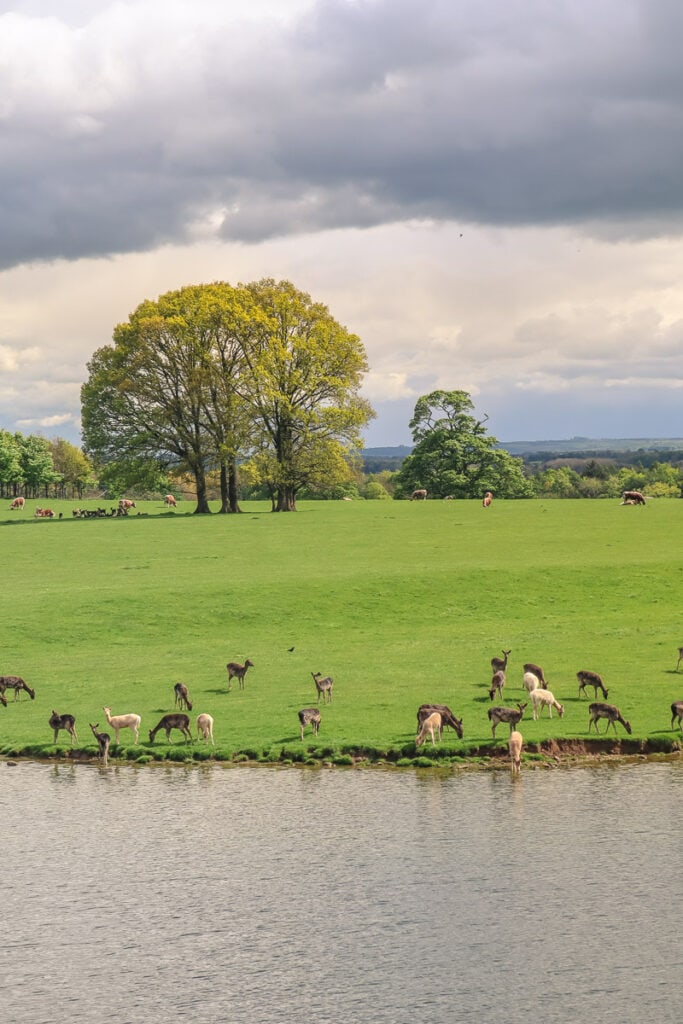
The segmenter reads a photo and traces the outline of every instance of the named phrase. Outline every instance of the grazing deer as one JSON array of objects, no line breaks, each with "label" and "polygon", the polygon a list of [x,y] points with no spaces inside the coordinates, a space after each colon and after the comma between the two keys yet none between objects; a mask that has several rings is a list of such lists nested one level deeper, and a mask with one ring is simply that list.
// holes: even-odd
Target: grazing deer
[{"label": "grazing deer", "polygon": [[35,700],[35,690],[26,684],[22,678],[17,676],[0,676],[0,694],[4,694],[7,688],[14,690],[14,698],[15,702],[19,698],[22,691],[27,692],[31,700]]},{"label": "grazing deer", "polygon": [[417,726],[419,731],[424,721],[431,713],[436,712],[440,713],[442,721],[442,727],[450,727],[454,729],[459,739],[463,739],[463,722],[455,716],[448,706],[437,704],[424,704],[419,707],[417,714]]},{"label": "grazing deer", "polygon": [[108,763],[108,754],[111,741],[111,738],[109,734],[105,732],[98,732],[99,725],[97,724],[89,723],[94,736],[98,744],[99,753],[103,766],[106,767]]},{"label": "grazing deer", "polygon": [[503,670],[499,670],[494,673],[489,691],[489,695],[492,702],[496,693],[501,701],[503,696],[503,690],[506,680],[505,672]]},{"label": "grazing deer", "polygon": [[525,663],[523,666],[524,673],[533,673],[540,681],[543,688],[547,688],[547,682],[544,675],[543,668],[533,663]]},{"label": "grazing deer", "polygon": [[417,747],[424,743],[428,734],[431,736],[432,743],[435,747],[435,730],[441,740],[443,728],[441,715],[437,712],[433,712],[425,718],[417,735],[415,742],[415,746]]},{"label": "grazing deer", "polygon": [[306,708],[298,711],[298,716],[300,724],[301,741],[303,742],[304,736],[304,730],[307,725],[311,725],[314,736],[318,734],[321,718],[320,712],[318,708]]},{"label": "grazing deer", "polygon": [[497,726],[502,722],[510,724],[510,733],[512,733],[523,717],[524,711],[528,705],[526,703],[518,703],[516,708],[496,706],[488,709],[488,717],[492,725],[492,734],[494,739]]},{"label": "grazing deer", "polygon": [[598,693],[598,689],[601,690],[602,696],[606,699],[608,696],[608,691],[605,687],[599,674],[588,670],[582,670],[577,673],[577,678],[579,682],[579,698],[583,695],[589,696],[585,692],[585,688],[588,684],[594,688],[594,698],[597,698]]},{"label": "grazing deer", "polygon": [[677,718],[679,729],[683,729],[683,700],[681,701],[677,701],[671,704],[671,710],[672,714],[671,721],[671,728],[674,729],[674,723]]},{"label": "grazing deer", "polygon": [[73,745],[74,741],[78,742],[75,727],[75,717],[70,714],[59,715],[57,711],[53,709],[48,725],[53,729],[54,738],[53,741],[57,745],[59,730],[65,730],[70,734],[71,740],[71,745]]},{"label": "grazing deer", "polygon": [[192,710],[193,705],[189,697],[188,687],[183,682],[177,682],[174,687],[174,707],[178,707],[181,709]]},{"label": "grazing deer", "polygon": [[226,667],[228,674],[228,691],[231,691],[231,682],[233,678],[237,678],[240,689],[244,690],[244,680],[249,667],[254,667],[253,661],[252,663],[248,658],[243,665],[239,663],[233,662],[227,664]]},{"label": "grazing deer", "polygon": [[630,722],[624,720],[618,708],[615,706],[604,703],[596,702],[589,705],[590,720],[589,721],[589,734],[593,725],[595,725],[595,731],[599,735],[598,722],[599,718],[607,718],[606,734],[611,723],[616,736],[616,721],[620,722],[629,735],[632,731]]},{"label": "grazing deer", "polygon": [[511,650],[505,651],[503,648],[502,652],[505,658],[493,657],[491,660],[491,668],[493,673],[500,671],[506,672],[509,655],[511,654]]},{"label": "grazing deer", "polygon": [[202,736],[205,741],[210,741],[213,746],[214,742],[213,732],[214,720],[210,714],[206,713],[202,713],[197,716],[196,722],[197,730],[197,737],[198,741]]},{"label": "grazing deer", "polygon": [[154,742],[156,734],[159,730],[164,729],[168,743],[170,740],[170,734],[172,729],[177,729],[184,735],[187,743],[192,741],[192,736],[190,730],[190,719],[185,713],[170,713],[163,716],[159,722],[149,733],[150,744]]},{"label": "grazing deer", "polygon": [[324,704],[326,700],[331,704],[332,700],[333,678],[328,676],[323,678],[320,672],[311,673],[318,693],[318,705],[322,695]]}]

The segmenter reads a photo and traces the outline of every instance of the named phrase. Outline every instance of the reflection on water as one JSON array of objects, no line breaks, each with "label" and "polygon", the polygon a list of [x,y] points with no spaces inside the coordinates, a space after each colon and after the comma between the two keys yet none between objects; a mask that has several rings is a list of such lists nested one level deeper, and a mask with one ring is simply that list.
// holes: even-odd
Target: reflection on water
[{"label": "reflection on water", "polygon": [[110,1014],[122,1022],[219,1021],[404,1024],[417,1018],[437,1022],[555,1022],[594,1020],[606,1024],[649,1018],[665,1024],[679,1017],[681,820],[683,767],[676,763],[551,771],[496,772],[445,776],[434,773],[169,766],[101,768],[28,764],[1,766],[0,806],[5,964],[0,980],[0,1004],[4,1024],[99,1020]]}]

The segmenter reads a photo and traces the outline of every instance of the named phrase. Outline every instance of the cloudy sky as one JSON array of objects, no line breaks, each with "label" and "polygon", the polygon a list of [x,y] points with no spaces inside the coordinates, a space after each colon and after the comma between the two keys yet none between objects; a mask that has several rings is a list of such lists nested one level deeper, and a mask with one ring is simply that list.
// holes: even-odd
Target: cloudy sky
[{"label": "cloudy sky", "polygon": [[495,435],[503,440],[587,437],[683,437],[683,7],[678,0],[92,0],[0,0],[0,427],[79,441],[80,390],[89,357],[142,300],[190,283],[288,277],[363,339],[371,366],[363,389],[379,414],[366,434],[369,446],[410,442],[408,423],[417,397],[436,388],[468,390]]}]

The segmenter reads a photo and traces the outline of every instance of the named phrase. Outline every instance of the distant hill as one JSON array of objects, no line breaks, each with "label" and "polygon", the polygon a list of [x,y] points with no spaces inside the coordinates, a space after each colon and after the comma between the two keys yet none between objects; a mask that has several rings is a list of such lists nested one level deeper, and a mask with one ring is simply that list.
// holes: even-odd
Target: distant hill
[{"label": "distant hill", "polygon": [[384,459],[388,458],[393,459],[404,459],[413,451],[411,446],[400,445],[393,447],[367,447],[362,450],[363,459],[367,457]]}]

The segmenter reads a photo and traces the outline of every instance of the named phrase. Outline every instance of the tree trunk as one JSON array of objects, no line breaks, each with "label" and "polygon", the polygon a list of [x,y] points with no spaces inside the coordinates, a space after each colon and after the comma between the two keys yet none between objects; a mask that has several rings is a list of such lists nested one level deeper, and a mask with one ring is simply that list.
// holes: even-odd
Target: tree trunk
[{"label": "tree trunk", "polygon": [[294,488],[288,485],[284,485],[278,488],[277,497],[277,505],[275,510],[279,512],[286,511],[296,511],[296,492]]},{"label": "tree trunk", "polygon": [[220,467],[220,483],[221,505],[219,510],[219,514],[227,514],[230,510],[229,506],[228,485],[228,476],[226,464],[222,460]]},{"label": "tree trunk", "polygon": [[211,514],[207,497],[207,489],[205,472],[203,464],[192,467],[196,485],[196,490],[197,506],[193,514]]},{"label": "tree trunk", "polygon": [[238,491],[238,481],[237,466],[235,460],[230,460],[228,467],[228,488],[229,510],[232,513],[240,513],[241,511],[239,504]]}]

